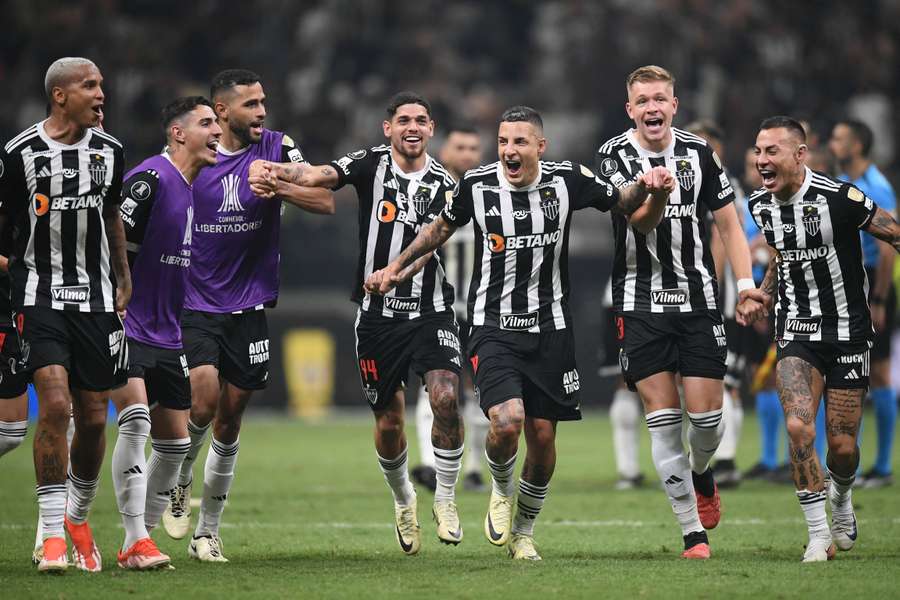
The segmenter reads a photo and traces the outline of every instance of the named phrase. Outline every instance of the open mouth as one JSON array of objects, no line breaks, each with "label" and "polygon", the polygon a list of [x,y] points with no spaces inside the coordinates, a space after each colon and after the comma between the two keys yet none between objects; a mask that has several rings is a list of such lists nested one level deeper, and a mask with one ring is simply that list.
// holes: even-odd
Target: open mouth
[{"label": "open mouth", "polygon": [[256,136],[261,136],[263,128],[263,120],[258,122],[250,123],[249,128],[252,134]]},{"label": "open mouth", "polygon": [[775,183],[776,177],[776,172],[770,169],[760,169],[759,171],[764,187],[768,188],[772,187]]},{"label": "open mouth", "polygon": [[504,160],[507,169],[507,173],[511,176],[516,176],[521,173],[522,166],[521,161],[511,160]]},{"label": "open mouth", "polygon": [[403,140],[405,143],[413,145],[421,143],[422,137],[418,135],[410,135],[404,137]]},{"label": "open mouth", "polygon": [[663,119],[659,117],[654,117],[644,121],[647,131],[652,133],[656,133],[661,131],[663,127],[664,123]]},{"label": "open mouth", "polygon": [[214,152],[218,151],[217,150],[218,144],[218,140],[214,139],[213,139],[206,144],[207,148],[208,148]]},{"label": "open mouth", "polygon": [[103,106],[104,105],[100,104],[92,107],[92,111],[100,118],[102,119],[103,117]]}]

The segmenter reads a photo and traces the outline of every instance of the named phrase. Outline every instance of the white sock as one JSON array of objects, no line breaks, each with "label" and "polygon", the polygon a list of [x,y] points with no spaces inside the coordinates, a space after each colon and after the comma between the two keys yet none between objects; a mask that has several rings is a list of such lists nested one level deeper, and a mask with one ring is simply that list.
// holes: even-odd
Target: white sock
[{"label": "white sock", "polygon": [[239,449],[239,439],[231,444],[224,444],[216,440],[213,435],[207,457],[204,472],[204,488],[197,528],[193,537],[218,535],[220,518],[234,478],[234,471]]},{"label": "white sock", "polygon": [[70,414],[69,422],[67,428],[66,435],[67,443],[67,447],[71,450],[72,441],[74,436],[75,430],[75,426],[74,417]]},{"label": "white sock", "polygon": [[437,485],[434,497],[435,502],[440,501],[452,501],[455,497],[455,487],[457,482],[464,450],[464,445],[456,449],[448,450],[438,448],[434,448],[434,459]]},{"label": "white sock", "polygon": [[391,490],[395,503],[401,506],[407,506],[412,502],[415,497],[415,492],[412,484],[409,478],[407,457],[408,455],[408,447],[403,449],[399,456],[393,459],[385,459],[376,453],[380,467],[384,475],[385,480]]},{"label": "white sock", "polygon": [[699,520],[689,462],[684,450],[681,437],[682,425],[682,411],[678,409],[661,409],[647,414],[646,418],[651,440],[651,452],[654,464],[672,505],[673,511],[682,529],[683,535],[704,530]]},{"label": "white sock", "polygon": [[741,434],[744,415],[742,405],[735,402],[733,397],[726,386],[723,395],[722,419],[723,427],[722,437],[717,450],[714,456],[716,460],[735,460],[737,449]]},{"label": "white sock", "polygon": [[[0,421],[0,457],[19,446],[24,441],[27,431],[27,420],[11,422]],[[4,401],[2,398],[0,402]]]},{"label": "white sock", "polygon": [[692,471],[698,475],[705,473],[714,454],[715,454],[722,436],[722,408],[716,410],[699,413],[688,412],[690,423],[688,431],[688,438],[690,449],[690,461]]},{"label": "white sock", "polygon": [[492,478],[492,486],[493,492],[501,496],[508,497],[512,497],[515,492],[515,483],[513,476],[517,455],[515,453],[506,463],[494,463],[486,452],[485,455]]},{"label": "white sock", "polygon": [[465,423],[465,435],[468,449],[465,455],[464,466],[464,472],[467,474],[475,472],[480,474],[483,467],[483,462],[486,440],[490,425],[489,421],[482,411],[477,401],[471,397],[467,397],[464,404],[463,414]]},{"label": "white sock", "polygon": [[[41,512],[39,506],[39,514],[37,520],[36,532],[34,546],[35,550],[36,550],[42,547],[43,539],[43,521],[41,517]],[[62,501],[65,502],[65,500]]]},{"label": "white sock", "polygon": [[429,395],[423,385],[419,390],[415,412],[416,432],[419,445],[419,451],[421,464],[428,467],[435,468],[434,457],[434,450],[431,439],[433,424],[433,412],[431,407]]},{"label": "white sock", "polygon": [[133,544],[149,535],[144,524],[144,512],[147,490],[147,468],[145,454],[145,445],[150,432],[151,424],[148,407],[143,404],[134,404],[123,409],[118,417],[118,434],[112,456],[111,466],[113,483],[118,507],[125,530],[124,550],[130,548]]},{"label": "white sock", "polygon": [[[65,537],[64,530],[64,518],[66,507],[67,490],[65,484],[48,484],[46,485],[37,485],[36,490],[39,509],[39,520],[41,527],[41,543],[46,539],[52,537]],[[36,547],[41,544],[36,542]]]},{"label": "white sock", "polygon": [[826,493],[824,490],[819,492],[811,492],[807,490],[797,490],[796,493],[806,520],[810,537],[830,537],[830,529],[827,522],[826,505]]},{"label": "white sock", "polygon": [[71,522],[75,524],[79,524],[84,523],[87,519],[91,505],[96,495],[97,489],[99,485],[99,476],[95,479],[91,481],[80,478],[73,474],[71,462],[68,469],[66,515]]},{"label": "white sock", "polygon": [[171,440],[151,440],[152,449],[147,465],[147,490],[144,517],[144,523],[148,530],[156,527],[170,499],[170,495],[176,484],[182,462],[190,449],[190,437]]},{"label": "white sock", "polygon": [[829,470],[830,480],[831,478],[829,499],[833,513],[842,513],[846,514],[852,512],[852,487],[855,481],[856,475],[854,471],[850,477],[843,477]]},{"label": "white sock", "polygon": [[540,512],[545,500],[550,485],[539,486],[529,483],[522,479],[519,479],[519,493],[517,499],[517,508],[512,527],[512,532],[529,536],[533,535],[533,530],[536,519]]},{"label": "white sock", "polygon": [[638,394],[624,388],[616,389],[609,411],[613,434],[614,453],[619,476],[624,478],[633,479],[639,475],[639,441],[638,424],[641,412],[640,400]]},{"label": "white sock", "polygon": [[182,463],[181,469],[179,475],[178,484],[182,486],[187,486],[193,481],[193,466],[205,442],[206,435],[211,424],[201,427],[188,420],[188,431],[190,439],[190,448]]}]

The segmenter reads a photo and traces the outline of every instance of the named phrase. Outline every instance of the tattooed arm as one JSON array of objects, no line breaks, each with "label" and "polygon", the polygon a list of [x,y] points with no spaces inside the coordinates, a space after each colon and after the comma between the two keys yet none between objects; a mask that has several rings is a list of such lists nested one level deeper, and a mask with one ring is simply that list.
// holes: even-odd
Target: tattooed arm
[{"label": "tattooed arm", "polygon": [[863,229],[875,237],[892,246],[896,252],[900,253],[900,225],[888,212],[881,208],[877,208],[875,213],[868,225]]},{"label": "tattooed arm", "polygon": [[282,182],[306,188],[334,188],[339,182],[337,171],[330,165],[320,165],[316,166],[305,163],[277,163],[261,160],[257,160],[251,163],[248,174],[248,181],[253,192],[260,196],[269,198],[277,194],[279,183]]},{"label": "tattooed arm", "polygon": [[630,224],[642,234],[647,234],[657,226],[662,218],[670,194],[674,189],[675,181],[670,172],[663,167],[655,167],[650,171],[641,175],[636,182],[620,191],[620,198],[614,210],[627,216]]},{"label": "tattooed arm", "polygon": [[444,217],[440,215],[421,229],[415,239],[401,252],[399,256],[383,269],[373,272],[363,285],[368,293],[386,294],[398,284],[406,280],[416,272],[416,268],[407,268],[411,265],[418,266],[417,260],[427,256],[443,244],[455,232],[456,227],[447,222]]}]

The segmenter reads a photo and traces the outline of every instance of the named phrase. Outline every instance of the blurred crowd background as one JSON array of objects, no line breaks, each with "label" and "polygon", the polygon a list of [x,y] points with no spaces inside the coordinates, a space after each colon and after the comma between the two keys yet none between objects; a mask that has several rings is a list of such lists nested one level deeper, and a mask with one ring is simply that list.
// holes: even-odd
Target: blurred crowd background
[{"label": "blurred crowd background", "polygon": [[[591,164],[598,144],[626,128],[624,77],[637,66],[649,63],[661,64],[676,74],[680,103],[676,126],[698,118],[714,119],[726,133],[726,162],[739,177],[759,120],[773,114],[789,114],[806,119],[824,143],[836,118],[851,116],[867,122],[876,133],[873,159],[896,184],[900,180],[898,99],[900,92],[900,0],[857,0],[853,2],[745,0],[569,0],[519,1],[261,0],[241,2],[222,0],[69,0],[4,0],[1,7],[6,25],[0,40],[0,137],[7,139],[44,116],[43,75],[48,65],[59,56],[80,55],[94,59],[106,77],[106,128],[125,143],[129,165],[160,149],[159,109],[174,96],[208,92],[209,77],[223,68],[245,67],[261,74],[268,97],[269,127],[289,132],[316,164],[357,148],[382,143],[381,123],[387,98],[400,89],[418,90],[432,101],[439,132],[431,151],[436,155],[443,125],[464,121],[481,130],[486,160],[494,159],[497,116],[510,104],[530,104],[544,113],[550,160],[566,158]],[[304,294],[327,299],[349,296],[357,247],[355,198],[349,189],[340,193],[337,214],[329,219],[287,210],[282,247],[282,279],[288,304],[303,302]],[[603,327],[596,301],[608,275],[611,246],[608,217],[595,213],[579,218],[573,238],[573,314],[588,327]]]}]

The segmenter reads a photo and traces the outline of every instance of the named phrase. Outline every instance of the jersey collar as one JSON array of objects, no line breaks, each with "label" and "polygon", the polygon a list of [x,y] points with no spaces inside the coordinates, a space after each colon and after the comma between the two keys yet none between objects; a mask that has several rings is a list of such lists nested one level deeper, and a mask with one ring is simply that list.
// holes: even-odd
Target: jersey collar
[{"label": "jersey collar", "polygon": [[773,200],[776,204],[783,205],[793,204],[795,202],[803,198],[806,194],[811,184],[812,172],[808,167],[805,167],[805,175],[803,183],[797,192],[786,201],[780,201],[773,193],[772,196]]},{"label": "jersey collar", "polygon": [[62,149],[60,150],[86,148],[93,132],[93,128],[86,129],[85,133],[81,139],[75,143],[70,145],[61,143],[51,138],[47,133],[45,129],[45,124],[47,119],[46,119],[38,123],[37,130],[40,138],[51,148]]},{"label": "jersey collar", "polygon": [[539,160],[538,165],[538,170],[537,175],[533,181],[526,186],[518,187],[511,184],[506,178],[503,172],[502,164],[499,160],[496,164],[496,171],[499,184],[501,188],[515,192],[520,192],[529,191],[535,188],[542,180],[542,163],[544,162]]},{"label": "jersey collar", "polygon": [[654,152],[647,149],[641,145],[636,137],[634,128],[627,130],[626,135],[627,140],[632,144],[642,158],[653,158],[664,157],[673,153],[676,142],[675,130],[672,127],[671,132],[672,138],[670,144],[660,152]]}]

